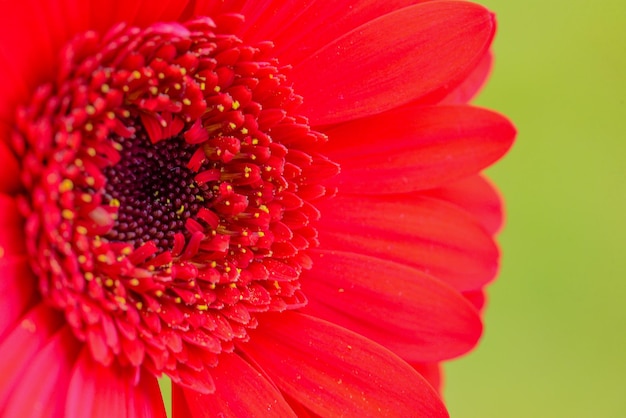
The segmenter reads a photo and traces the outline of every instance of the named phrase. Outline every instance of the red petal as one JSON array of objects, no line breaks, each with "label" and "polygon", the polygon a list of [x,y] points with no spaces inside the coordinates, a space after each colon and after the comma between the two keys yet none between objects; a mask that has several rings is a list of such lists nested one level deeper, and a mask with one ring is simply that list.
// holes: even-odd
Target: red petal
[{"label": "red petal", "polygon": [[[18,161],[11,152],[6,144],[0,140],[0,199],[4,200],[8,197],[3,196],[1,193],[14,193],[18,190],[20,186]],[[0,212],[5,210],[0,202]],[[2,128],[0,126],[0,135],[2,135]],[[0,108],[0,118],[2,117],[1,113],[2,111]],[[4,136],[1,136],[0,138],[4,138]]]},{"label": "red petal", "polygon": [[[15,200],[9,196],[0,193],[0,230],[3,233],[0,233],[0,260],[6,257],[13,256],[20,256],[25,253],[24,230],[24,226]],[[10,174],[15,176],[15,173]]]},{"label": "red petal", "polygon": [[474,347],[482,332],[482,324],[478,313],[462,295],[443,283],[410,267],[380,259],[341,251],[313,253],[314,267],[310,272],[304,273],[303,288],[309,299],[306,312],[354,331],[381,344],[409,362],[435,362],[459,356]]},{"label": "red petal", "polygon": [[79,351],[80,345],[74,338],[69,328],[65,327],[52,338],[44,348],[35,355],[16,383],[6,406],[3,410],[3,417],[63,417],[66,409],[64,395],[68,386],[73,364]]},{"label": "red petal", "polygon": [[404,264],[415,268],[444,281],[458,290],[479,289],[494,277],[498,267],[499,253],[491,236],[467,213],[447,203],[434,199],[405,194],[394,196],[342,196],[317,204],[322,213],[332,214],[321,218],[319,230],[322,248],[354,252]]},{"label": "red petal", "polygon": [[463,179],[439,188],[422,192],[422,195],[433,197],[450,202],[462,208],[467,211],[477,219],[489,233],[494,234],[498,232],[502,225],[504,217],[501,198],[498,192],[487,179],[479,175]]},{"label": "red petal", "polygon": [[463,292],[463,296],[479,311],[481,312],[484,310],[487,300],[486,294],[484,290],[476,290],[474,291]]},{"label": "red petal", "polygon": [[354,333],[322,320],[295,312],[288,312],[280,314],[266,314],[259,318],[259,328],[251,333],[251,341],[240,348],[248,354],[264,369],[281,390],[316,414],[322,416],[377,417],[382,416],[395,416],[446,417],[447,413],[439,398],[433,390],[417,372],[388,350]]},{"label": "red petal", "polygon": [[439,393],[441,393],[443,381],[442,371],[439,363],[414,363],[412,365]]},{"label": "red petal", "polygon": [[270,39],[276,46],[275,52],[281,62],[295,65],[323,47],[359,26],[395,10],[414,4],[423,2],[423,0],[389,0],[384,2],[377,0],[356,0],[348,2],[329,0],[314,0],[305,2],[274,0],[259,2],[245,2],[241,10],[246,18],[242,36],[249,41],[262,41]]},{"label": "red petal", "polygon": [[428,96],[430,102],[440,99],[451,89],[460,84],[486,52],[494,34],[495,26],[492,15],[485,8],[471,3],[458,1],[438,1],[423,3],[398,10],[362,25],[328,45],[295,67],[292,75],[297,92],[305,98],[302,110],[310,119],[313,124],[329,124],[376,114]]},{"label": "red petal", "polygon": [[477,173],[501,157],[511,147],[516,131],[506,118],[488,110],[466,106],[449,106],[421,107],[413,105],[381,115],[341,125],[326,132],[330,137],[328,156],[341,165],[342,172],[335,178],[344,193],[393,193],[434,188],[463,177]]},{"label": "red petal", "polygon": [[67,406],[66,418],[80,418],[85,417],[96,418],[121,417],[144,418],[160,417],[165,418],[166,414],[158,383],[155,377],[145,372],[134,371],[130,368],[116,365],[105,367],[94,361],[86,347],[82,351],[75,365],[67,393]]},{"label": "red petal", "polygon": [[[63,316],[42,304],[38,304],[20,319],[22,320],[0,341],[0,357],[2,361],[0,365],[0,376],[2,376],[2,390],[0,390],[0,410],[3,410],[13,390],[23,381],[22,377],[37,355],[48,343],[64,322]],[[5,294],[3,289],[2,294]]]},{"label": "red petal", "polygon": [[296,416],[277,388],[249,364],[237,355],[223,353],[219,359],[219,365],[214,369],[210,370],[215,382],[216,390],[214,394],[206,395],[174,385],[172,390],[181,392],[174,397],[176,401],[173,406],[174,417],[210,418],[219,416],[224,418],[253,417],[292,417]]},{"label": "red petal", "polygon": [[440,103],[452,105],[459,104],[467,104],[472,100],[481,89],[487,80],[491,72],[493,64],[493,54],[489,51],[482,59],[470,74],[463,82],[463,83],[449,93]]},{"label": "red petal", "polygon": [[0,299],[0,305],[2,308],[2,315],[0,315],[0,338],[13,326],[16,320],[21,317],[23,313],[36,299],[36,282],[28,264],[26,257],[0,257]]}]

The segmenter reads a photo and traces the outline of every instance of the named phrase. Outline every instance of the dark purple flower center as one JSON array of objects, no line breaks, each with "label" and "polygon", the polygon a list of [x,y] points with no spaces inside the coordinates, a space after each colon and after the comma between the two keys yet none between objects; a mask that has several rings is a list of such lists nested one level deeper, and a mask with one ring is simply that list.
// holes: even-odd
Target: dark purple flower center
[{"label": "dark purple flower center", "polygon": [[126,242],[138,247],[150,241],[154,242],[161,252],[173,248],[175,234],[182,234],[189,238],[185,225],[187,219],[196,215],[212,198],[213,194],[207,184],[199,185],[194,178],[196,173],[186,166],[194,152],[196,147],[187,143],[180,137],[171,138],[167,140],[152,144],[140,124],[135,124],[135,134],[127,138],[119,137],[115,141],[119,146],[120,161],[115,165],[107,167],[102,170],[107,179],[105,187],[104,202],[118,207],[117,216],[113,226],[105,235],[107,240]]}]

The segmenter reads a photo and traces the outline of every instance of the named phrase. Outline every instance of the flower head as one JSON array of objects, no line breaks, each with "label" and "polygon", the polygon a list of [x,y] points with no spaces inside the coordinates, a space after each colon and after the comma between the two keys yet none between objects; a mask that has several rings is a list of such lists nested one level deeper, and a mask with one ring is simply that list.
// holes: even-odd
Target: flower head
[{"label": "flower head", "polygon": [[438,391],[438,362],[463,354],[474,346],[481,333],[482,289],[496,273],[498,255],[492,236],[500,226],[500,204],[493,188],[476,173],[502,156],[514,138],[514,130],[504,117],[465,104],[486,78],[490,62],[489,47],[494,31],[493,17],[485,8],[464,2],[296,2],[138,1],[110,5],[64,0],[59,3],[33,0],[33,4],[14,4],[0,20],[0,49],[0,270],[3,280],[0,350],[6,384],[0,393],[0,407],[9,417],[30,414],[93,416],[149,416],[165,414],[156,378],[166,374],[173,382],[174,416],[396,415],[446,416]]}]

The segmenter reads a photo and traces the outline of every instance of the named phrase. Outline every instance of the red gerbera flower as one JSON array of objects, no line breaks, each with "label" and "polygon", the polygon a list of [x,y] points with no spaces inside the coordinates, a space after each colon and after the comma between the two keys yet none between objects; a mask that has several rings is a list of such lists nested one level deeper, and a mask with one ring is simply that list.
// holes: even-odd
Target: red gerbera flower
[{"label": "red gerbera flower", "polygon": [[515,135],[510,122],[493,112],[465,105],[485,79],[491,62],[488,51],[494,32],[494,19],[486,9],[468,2],[403,0],[397,1],[126,1],[27,0],[4,4],[0,24],[0,315],[0,409],[4,416],[148,417],[165,415],[157,377],[167,375],[173,382],[174,416],[447,416],[438,394],[438,363],[469,351],[481,335],[482,289],[495,275],[499,255],[492,237],[501,223],[497,193],[478,173],[506,153]]}]

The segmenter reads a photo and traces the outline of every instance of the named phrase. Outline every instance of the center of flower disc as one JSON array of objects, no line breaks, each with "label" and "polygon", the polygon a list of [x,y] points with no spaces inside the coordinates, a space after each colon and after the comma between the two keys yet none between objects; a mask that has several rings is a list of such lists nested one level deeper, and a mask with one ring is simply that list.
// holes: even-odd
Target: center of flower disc
[{"label": "center of flower disc", "polygon": [[61,53],[54,81],[40,86],[26,104],[17,109],[13,149],[20,158],[23,189],[21,204],[26,221],[27,248],[43,299],[63,312],[76,337],[87,343],[95,360],[107,366],[115,361],[129,367],[143,367],[157,375],[165,373],[178,383],[204,393],[214,390],[210,372],[223,352],[229,352],[248,339],[247,330],[257,325],[255,313],[301,308],[306,302],[298,281],[301,271],[311,266],[306,250],[318,244],[314,223],[319,215],[312,202],[329,194],[320,182],[337,173],[337,166],[316,151],[326,137],[310,129],[306,119],[295,112],[301,100],[290,88],[283,70],[271,56],[271,44],[246,45],[232,35],[237,18],[197,19],[183,24],[158,24],[142,29],[120,25],[103,34],[88,32],[71,41]]},{"label": "center of flower disc", "polygon": [[136,125],[134,134],[128,138],[118,137],[117,142],[121,159],[114,166],[106,167],[103,172],[107,179],[105,187],[104,202],[118,207],[115,223],[105,236],[110,241],[119,241],[131,243],[135,248],[152,240],[161,251],[173,248],[175,234],[186,234],[185,221],[196,214],[213,195],[206,184],[198,185],[194,179],[195,173],[186,166],[194,151],[194,147],[178,137],[152,144],[141,125]]}]

